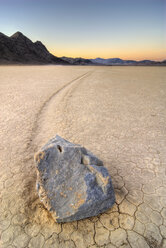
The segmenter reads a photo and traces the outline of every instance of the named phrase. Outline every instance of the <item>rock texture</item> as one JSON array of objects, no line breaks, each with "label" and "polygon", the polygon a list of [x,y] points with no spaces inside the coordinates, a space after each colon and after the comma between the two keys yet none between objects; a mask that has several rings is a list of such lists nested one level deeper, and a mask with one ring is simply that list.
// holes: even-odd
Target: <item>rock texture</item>
[{"label": "rock texture", "polygon": [[38,64],[69,64],[68,62],[51,54],[43,44],[39,41],[34,42],[34,43],[20,32],[17,32],[10,37],[7,36],[2,33],[0,33],[0,63],[5,63],[3,64],[10,63],[17,63]]},{"label": "rock texture", "polygon": [[105,168],[100,160],[90,152],[80,145],[76,145],[65,140],[59,136],[57,136],[50,140],[35,156],[37,171],[37,189],[40,199],[48,210],[52,213],[52,215],[56,222],[68,222],[94,216],[105,211],[113,205],[115,201],[114,191],[112,185],[111,179],[106,168]]}]

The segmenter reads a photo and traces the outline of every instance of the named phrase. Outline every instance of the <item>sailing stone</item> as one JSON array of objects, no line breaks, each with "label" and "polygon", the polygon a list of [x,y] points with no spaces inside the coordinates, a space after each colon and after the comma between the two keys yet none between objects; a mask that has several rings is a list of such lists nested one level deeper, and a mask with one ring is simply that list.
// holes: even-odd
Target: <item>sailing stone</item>
[{"label": "sailing stone", "polygon": [[69,222],[82,219],[100,214],[112,207],[115,201],[115,197],[110,175],[109,175],[108,171],[103,165],[102,161],[99,159],[89,151],[80,145],[74,144],[56,135],[56,137],[52,139],[35,155],[35,159],[37,171],[37,189],[40,200],[52,215],[52,216],[56,222]]}]

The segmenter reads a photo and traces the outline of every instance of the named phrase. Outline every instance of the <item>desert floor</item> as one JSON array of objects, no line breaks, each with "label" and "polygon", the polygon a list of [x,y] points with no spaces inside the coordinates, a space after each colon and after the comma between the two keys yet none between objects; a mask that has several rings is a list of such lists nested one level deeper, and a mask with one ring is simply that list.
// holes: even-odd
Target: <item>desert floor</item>
[{"label": "desert floor", "polygon": [[[0,229],[1,239],[0,248],[28,247],[33,248],[74,248],[99,247],[112,248],[117,247],[130,248],[153,248],[166,247],[166,79],[166,67],[131,67],[43,66],[0,66]],[[103,161],[111,175],[116,194],[116,203],[113,208],[101,215],[84,220],[66,224],[56,224],[47,211],[39,201],[35,186],[36,174],[33,156],[37,150],[56,134],[58,134],[72,142],[78,143],[89,149]]]}]

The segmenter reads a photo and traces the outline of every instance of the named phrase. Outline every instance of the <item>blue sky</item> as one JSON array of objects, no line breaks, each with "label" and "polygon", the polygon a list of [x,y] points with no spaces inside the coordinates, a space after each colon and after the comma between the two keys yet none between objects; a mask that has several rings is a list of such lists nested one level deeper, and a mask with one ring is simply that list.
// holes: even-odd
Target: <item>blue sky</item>
[{"label": "blue sky", "polygon": [[161,60],[166,58],[166,0],[0,0],[0,31],[10,36],[17,31],[20,31],[34,41],[41,40],[47,46],[48,50],[58,56],[66,56],[92,58],[99,57],[109,58],[118,57],[125,59],[152,59]]}]

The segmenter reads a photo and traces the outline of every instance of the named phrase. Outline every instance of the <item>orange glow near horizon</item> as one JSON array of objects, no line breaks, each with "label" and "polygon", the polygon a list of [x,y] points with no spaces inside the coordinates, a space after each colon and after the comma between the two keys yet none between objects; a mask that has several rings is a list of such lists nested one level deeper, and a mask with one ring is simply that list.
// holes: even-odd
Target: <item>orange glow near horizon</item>
[{"label": "orange glow near horizon", "polygon": [[105,58],[119,58],[129,60],[150,60],[161,61],[166,59],[166,40],[164,36],[159,42],[155,39],[150,42],[148,40],[138,41],[134,38],[134,39],[130,41],[126,40],[117,42],[106,42],[108,41],[99,42],[97,41],[94,43],[88,40],[80,44],[79,42],[75,42],[75,44],[64,42],[66,43],[56,44],[50,43],[48,48],[53,55],[60,57],[64,56],[69,57],[79,57],[92,59],[98,57]]},{"label": "orange glow near horizon", "polygon": [[54,55],[58,57],[62,57],[63,56],[77,58],[75,57],[80,57],[89,59],[93,59],[97,57],[100,57],[105,59],[110,58],[120,58],[126,60],[143,60],[147,59],[150,60],[161,61],[166,59],[166,48],[154,49],[143,49],[137,50],[130,48],[132,49],[125,50],[121,49],[115,50],[109,50],[109,52],[108,53],[108,49],[98,49],[98,53],[97,54],[96,49],[79,49],[75,48],[71,49],[65,48],[62,48],[58,49],[50,49],[50,52]]}]

